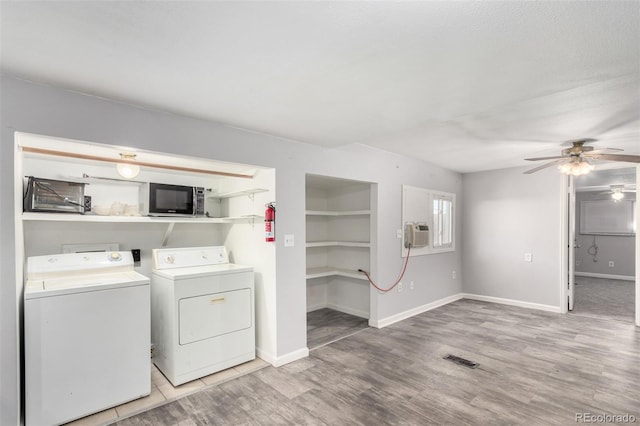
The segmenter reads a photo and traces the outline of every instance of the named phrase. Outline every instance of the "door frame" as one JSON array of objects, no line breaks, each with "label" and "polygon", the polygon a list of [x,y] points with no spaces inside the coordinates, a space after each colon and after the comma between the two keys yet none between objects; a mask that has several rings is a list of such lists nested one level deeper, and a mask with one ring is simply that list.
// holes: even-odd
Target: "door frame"
[{"label": "door frame", "polygon": [[[575,201],[575,187],[569,185],[569,177],[563,174],[561,178],[561,270],[559,283],[560,285],[560,312],[564,314],[568,313],[568,279],[569,269],[570,247],[573,243],[569,239],[570,222],[568,200],[567,195],[571,196]],[[640,238],[638,238],[638,228],[640,225],[640,209],[637,195],[636,197],[634,216],[636,225],[635,246],[636,253],[635,260],[635,325],[640,327]],[[602,170],[633,167],[633,165],[628,163],[621,164],[617,163],[598,165],[598,170]],[[636,165],[636,188],[640,188],[640,165]]]}]

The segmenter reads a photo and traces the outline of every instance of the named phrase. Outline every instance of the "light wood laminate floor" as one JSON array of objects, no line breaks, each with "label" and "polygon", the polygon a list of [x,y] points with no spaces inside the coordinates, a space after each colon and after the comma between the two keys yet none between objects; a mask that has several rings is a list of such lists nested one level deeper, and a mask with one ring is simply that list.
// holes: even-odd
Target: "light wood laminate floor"
[{"label": "light wood laminate floor", "polygon": [[632,323],[635,321],[635,281],[616,280],[590,277],[577,276],[575,279],[575,300],[573,314],[578,315],[590,316],[603,319],[622,321]]},{"label": "light wood laminate floor", "polygon": [[[119,421],[117,425],[303,425],[576,425],[576,413],[631,415],[640,423],[640,329],[621,322],[559,314],[469,300],[461,300],[381,329],[370,328],[312,351],[309,357],[278,368],[269,367],[187,396],[135,416]],[[449,353],[480,363],[478,368],[470,369],[443,359]]]},{"label": "light wood laminate floor", "polygon": [[348,336],[368,328],[368,320],[363,318],[326,308],[307,313],[307,347],[311,350],[322,346]]}]

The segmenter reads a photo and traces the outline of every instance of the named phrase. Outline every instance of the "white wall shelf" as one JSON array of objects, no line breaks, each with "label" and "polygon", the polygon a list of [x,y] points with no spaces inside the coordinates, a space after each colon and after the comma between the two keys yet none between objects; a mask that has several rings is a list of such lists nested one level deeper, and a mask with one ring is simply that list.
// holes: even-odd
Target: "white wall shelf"
[{"label": "white wall shelf", "polygon": [[192,224],[227,224],[243,222],[254,224],[256,220],[262,220],[265,216],[253,215],[247,215],[230,217],[210,218],[168,217],[130,216],[112,216],[104,215],[52,213],[40,212],[26,212],[22,214],[23,221],[73,222],[110,223],[160,223],[168,225],[162,240],[162,247],[165,247],[176,223]]},{"label": "white wall shelf", "polygon": [[25,212],[22,216],[23,220],[28,221],[77,222],[114,222],[125,223],[129,222],[142,223],[201,223],[205,224],[218,223],[230,223],[230,221],[241,219],[251,219],[255,216],[247,216],[228,218],[206,218],[174,217],[159,217],[137,216],[115,216],[103,215],[60,213],[47,213]]},{"label": "white wall shelf", "polygon": [[211,194],[207,195],[207,199],[221,199],[237,197],[242,196],[252,196],[255,194],[269,191],[268,189],[260,188],[252,188],[250,189],[242,190],[223,193],[217,194]]},{"label": "white wall shelf", "polygon": [[120,178],[116,178],[96,176],[91,176],[86,174],[80,177],[74,176],[65,176],[65,179],[71,181],[83,183],[96,183],[103,184],[126,185],[139,185],[146,184],[147,182],[129,179]]},{"label": "white wall shelf", "polygon": [[367,278],[364,274],[354,270],[345,269],[341,268],[329,267],[320,267],[318,268],[311,268],[307,269],[306,274],[306,279],[311,279],[327,277],[334,276],[339,276],[363,280],[367,280]]}]

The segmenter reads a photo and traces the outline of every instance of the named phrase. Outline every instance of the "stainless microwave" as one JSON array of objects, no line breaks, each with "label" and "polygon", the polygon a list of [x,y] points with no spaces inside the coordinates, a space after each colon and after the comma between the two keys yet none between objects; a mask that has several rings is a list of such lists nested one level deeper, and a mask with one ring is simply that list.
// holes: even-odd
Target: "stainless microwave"
[{"label": "stainless microwave", "polygon": [[85,183],[63,181],[33,177],[29,175],[26,185],[23,208],[25,212],[46,212],[69,213],[78,213],[83,214],[85,211],[85,204],[84,195]]},{"label": "stainless microwave", "polygon": [[153,183],[147,183],[141,187],[142,194],[140,199],[143,206],[143,212],[150,216],[173,216],[200,217],[205,216],[205,189],[202,187],[186,186],[169,184]]}]

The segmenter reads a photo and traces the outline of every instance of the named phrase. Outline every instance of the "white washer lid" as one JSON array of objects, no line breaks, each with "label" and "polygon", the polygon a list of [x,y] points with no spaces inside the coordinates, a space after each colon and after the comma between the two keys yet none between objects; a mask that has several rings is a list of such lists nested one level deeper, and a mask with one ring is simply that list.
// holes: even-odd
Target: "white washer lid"
[{"label": "white washer lid", "polygon": [[144,285],[149,285],[149,278],[135,271],[112,273],[96,274],[81,276],[73,276],[31,280],[27,281],[24,296],[25,300],[37,298],[89,292]]},{"label": "white washer lid", "polygon": [[230,274],[242,272],[253,272],[253,267],[228,263],[226,264],[186,267],[167,269],[155,269],[152,271],[153,275],[164,277],[173,280],[177,280],[200,277],[209,276]]}]

